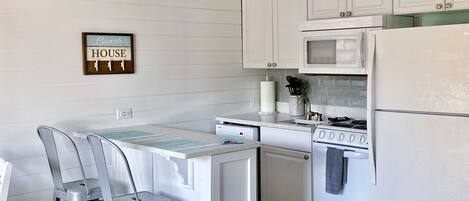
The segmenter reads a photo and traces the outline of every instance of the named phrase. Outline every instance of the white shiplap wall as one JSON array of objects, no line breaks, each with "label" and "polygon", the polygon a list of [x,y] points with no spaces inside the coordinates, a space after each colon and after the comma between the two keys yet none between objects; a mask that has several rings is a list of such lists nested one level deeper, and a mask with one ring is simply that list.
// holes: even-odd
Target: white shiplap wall
[{"label": "white shiplap wall", "polygon": [[[241,0],[1,0],[0,5],[0,108],[0,156],[13,162],[14,168],[9,201],[39,200],[51,200],[52,183],[42,145],[36,136],[35,129],[40,124],[54,125],[67,131],[131,125],[146,123],[154,123],[213,132],[213,119],[217,115],[257,111],[250,101],[258,99],[258,84],[264,72],[243,70],[241,66]],[[96,76],[82,76],[81,32],[95,32],[130,32],[135,34],[136,74],[130,75]],[[68,156],[72,153],[63,150],[65,168],[64,173],[66,179],[78,177],[77,166]],[[118,121],[114,119],[115,108],[133,107],[134,119]],[[86,144],[81,142],[81,151],[84,156],[84,162],[90,175],[95,175],[92,158]]]}]

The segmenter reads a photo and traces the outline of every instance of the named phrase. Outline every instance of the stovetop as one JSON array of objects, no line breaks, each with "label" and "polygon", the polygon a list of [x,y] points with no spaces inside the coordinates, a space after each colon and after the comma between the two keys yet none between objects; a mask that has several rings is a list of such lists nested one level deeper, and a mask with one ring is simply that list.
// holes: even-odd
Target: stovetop
[{"label": "stovetop", "polygon": [[367,124],[366,120],[347,120],[349,121],[336,122],[332,122],[327,125],[334,127],[350,128],[363,130],[367,130]]}]

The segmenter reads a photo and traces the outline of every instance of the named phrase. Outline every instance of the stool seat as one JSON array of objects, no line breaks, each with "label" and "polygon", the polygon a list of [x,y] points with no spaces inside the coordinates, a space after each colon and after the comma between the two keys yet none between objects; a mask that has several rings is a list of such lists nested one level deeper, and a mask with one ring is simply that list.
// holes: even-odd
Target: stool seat
[{"label": "stool seat", "polygon": [[90,178],[86,180],[89,190],[89,197],[88,197],[84,183],[82,180],[80,180],[64,183],[64,186],[66,190],[65,195],[67,201],[75,201],[90,200],[94,200],[98,199],[102,196],[100,187],[98,179]]},{"label": "stool seat", "polygon": [[[139,198],[142,201],[170,201],[168,198],[160,195],[145,191],[141,191],[143,192],[138,192]],[[133,193],[125,195],[121,196],[119,196],[114,198],[114,201],[136,201],[135,194]]]}]

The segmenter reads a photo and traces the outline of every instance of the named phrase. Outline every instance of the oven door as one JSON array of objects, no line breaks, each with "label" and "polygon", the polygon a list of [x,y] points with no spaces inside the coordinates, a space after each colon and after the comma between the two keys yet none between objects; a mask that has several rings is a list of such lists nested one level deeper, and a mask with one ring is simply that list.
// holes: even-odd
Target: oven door
[{"label": "oven door", "polygon": [[352,29],[348,30],[320,31],[302,32],[302,43],[301,45],[303,54],[301,60],[300,73],[331,74],[365,74],[366,72],[364,65],[364,53],[366,29]]},{"label": "oven door", "polygon": [[[347,147],[313,142],[312,155],[312,194],[314,201],[368,201],[368,150],[366,149]],[[347,171],[347,180],[343,187],[343,190],[341,194],[337,195],[330,194],[325,191],[326,177],[326,153],[328,147],[331,147],[345,150],[344,155],[348,160]]]}]

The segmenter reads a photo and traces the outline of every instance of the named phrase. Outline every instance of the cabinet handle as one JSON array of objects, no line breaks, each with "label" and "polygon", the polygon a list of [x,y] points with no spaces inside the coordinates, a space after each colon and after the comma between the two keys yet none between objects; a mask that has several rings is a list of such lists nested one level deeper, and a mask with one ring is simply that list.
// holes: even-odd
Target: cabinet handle
[{"label": "cabinet handle", "polygon": [[345,12],[340,12],[339,16],[340,14],[340,17],[344,17],[346,15]]},{"label": "cabinet handle", "polygon": [[347,16],[352,16],[352,12],[350,11],[348,11],[347,14]]},{"label": "cabinet handle", "polygon": [[309,160],[310,157],[308,155],[304,155],[304,159],[307,160]]},{"label": "cabinet handle", "polygon": [[446,5],[446,9],[451,9],[453,6],[453,4],[451,3],[447,3]]},{"label": "cabinet handle", "polygon": [[277,65],[278,64],[274,63],[273,62],[272,67],[277,67]]},{"label": "cabinet handle", "polygon": [[437,4],[436,6],[436,10],[437,9],[439,10],[443,8],[443,4]]},{"label": "cabinet handle", "polygon": [[267,67],[272,67],[272,65],[273,64],[269,63],[268,62]]}]

